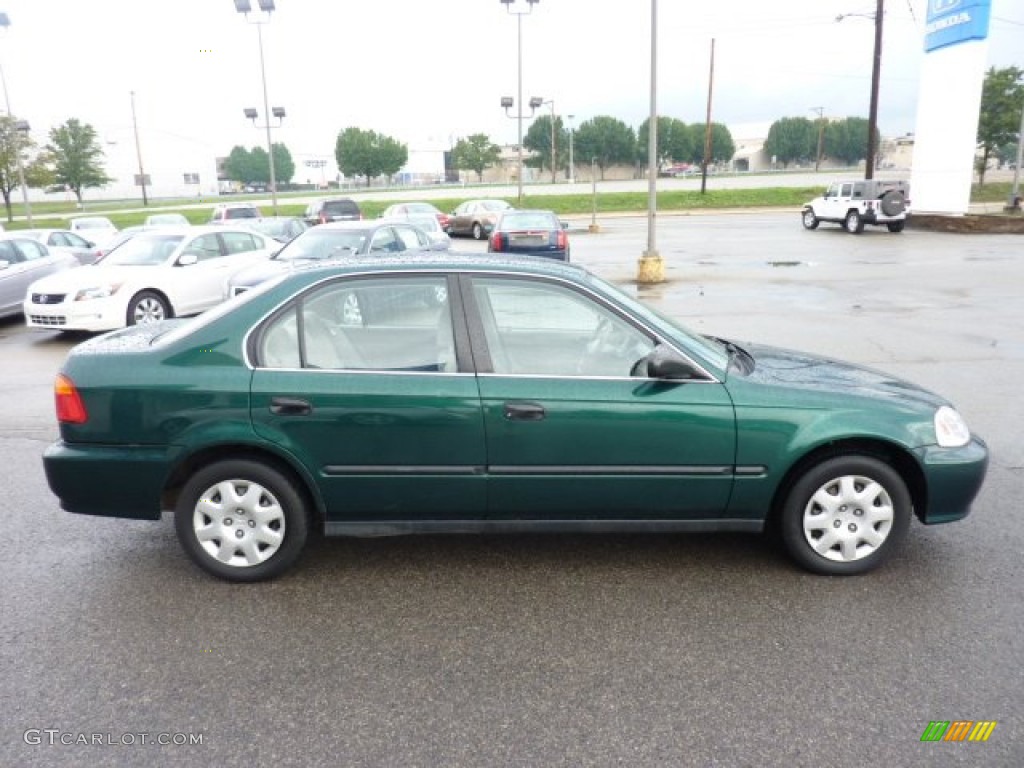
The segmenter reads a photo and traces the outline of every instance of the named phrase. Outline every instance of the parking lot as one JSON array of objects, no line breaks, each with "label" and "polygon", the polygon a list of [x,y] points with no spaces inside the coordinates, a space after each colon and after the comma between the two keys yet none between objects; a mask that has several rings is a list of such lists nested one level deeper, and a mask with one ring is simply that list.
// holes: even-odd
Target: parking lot
[{"label": "parking lot", "polygon": [[[19,319],[0,321],[0,466],[4,467],[6,554],[0,603],[3,670],[0,765],[447,766],[1015,766],[1024,764],[1021,692],[1024,663],[1024,530],[1017,511],[1024,467],[1018,382],[1024,379],[1024,250],[1020,236],[870,231],[854,237],[831,225],[805,232],[796,213],[764,213],[661,217],[657,234],[668,282],[647,288],[633,282],[646,235],[642,217],[605,218],[601,235],[585,234],[585,220],[571,229],[573,260],[620,284],[695,330],[839,357],[898,373],[951,399],[992,450],[989,476],[970,518],[929,529],[915,522],[900,554],[878,571],[847,579],[807,575],[760,537],[741,535],[538,535],[315,540],[293,571],[278,581],[246,586],[217,582],[191,565],[178,545],[169,516],[157,523],[74,516],[61,511],[46,486],[40,455],[55,435],[51,382],[75,337],[26,330]],[[921,743],[929,721],[998,721],[986,743]],[[483,243],[459,239],[457,250],[483,250]]]}]

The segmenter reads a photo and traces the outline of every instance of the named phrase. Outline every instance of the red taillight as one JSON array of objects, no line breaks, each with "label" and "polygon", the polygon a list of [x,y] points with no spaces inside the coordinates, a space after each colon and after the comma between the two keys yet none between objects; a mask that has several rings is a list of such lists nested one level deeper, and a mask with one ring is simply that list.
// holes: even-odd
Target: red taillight
[{"label": "red taillight", "polygon": [[54,389],[57,420],[62,423],[83,424],[87,422],[88,415],[79,393],[73,381],[62,373],[56,377]]},{"label": "red taillight", "polygon": [[564,230],[559,230],[556,234],[556,245],[559,250],[563,250],[567,249],[568,245],[568,241],[567,234]]},{"label": "red taillight", "polygon": [[325,213],[321,213],[319,217],[320,224],[327,223],[328,219]]},{"label": "red taillight", "polygon": [[494,252],[500,252],[504,251],[507,242],[501,233],[495,232],[490,237],[490,249]]}]

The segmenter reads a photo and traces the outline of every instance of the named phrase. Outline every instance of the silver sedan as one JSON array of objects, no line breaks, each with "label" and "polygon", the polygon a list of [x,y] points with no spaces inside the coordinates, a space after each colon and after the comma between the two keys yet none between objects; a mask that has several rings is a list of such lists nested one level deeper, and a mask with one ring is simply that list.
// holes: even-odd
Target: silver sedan
[{"label": "silver sedan", "polygon": [[73,254],[51,251],[43,244],[33,239],[24,238],[19,235],[0,235],[0,318],[20,314],[29,285],[36,280],[58,271],[80,266],[78,259]]}]

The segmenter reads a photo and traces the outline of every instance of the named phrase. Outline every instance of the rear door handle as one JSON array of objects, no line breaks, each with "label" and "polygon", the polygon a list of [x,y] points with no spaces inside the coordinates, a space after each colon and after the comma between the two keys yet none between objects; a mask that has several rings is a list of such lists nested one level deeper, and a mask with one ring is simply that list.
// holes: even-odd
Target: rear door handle
[{"label": "rear door handle", "polygon": [[270,409],[272,413],[283,415],[306,415],[312,413],[312,405],[306,400],[295,398],[277,396],[271,399]]},{"label": "rear door handle", "polygon": [[544,419],[546,415],[545,409],[540,405],[535,403],[521,402],[508,402],[504,404],[504,417],[509,420],[530,421],[539,421]]}]

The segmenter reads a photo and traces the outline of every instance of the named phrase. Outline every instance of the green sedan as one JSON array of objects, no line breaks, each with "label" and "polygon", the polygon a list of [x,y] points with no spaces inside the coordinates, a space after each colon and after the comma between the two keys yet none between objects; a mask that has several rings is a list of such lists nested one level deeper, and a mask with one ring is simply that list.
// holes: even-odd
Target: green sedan
[{"label": "green sedan", "polygon": [[43,455],[47,479],[63,508],[74,513],[156,520],[171,510],[182,547],[199,566],[224,580],[255,581],[280,575],[297,560],[313,525],[330,535],[375,536],[417,533],[531,531],[776,531],[796,563],[820,574],[856,574],[877,566],[897,548],[914,517],[926,525],[965,518],[986,474],[987,450],[948,401],[888,374],[808,354],[694,335],[578,267],[542,260],[450,255],[347,261],[296,270],[272,279],[197,318],[138,326],[94,338],[73,348],[55,382],[60,438]]}]

